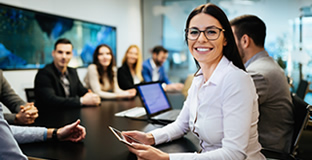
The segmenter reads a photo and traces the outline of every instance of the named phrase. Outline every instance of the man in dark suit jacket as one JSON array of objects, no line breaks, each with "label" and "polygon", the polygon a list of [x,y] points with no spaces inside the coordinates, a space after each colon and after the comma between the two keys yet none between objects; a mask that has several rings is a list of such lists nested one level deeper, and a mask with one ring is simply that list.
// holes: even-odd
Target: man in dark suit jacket
[{"label": "man in dark suit jacket", "polygon": [[83,105],[96,105],[100,103],[100,99],[99,96],[85,89],[79,79],[76,69],[68,67],[67,66],[73,54],[72,51],[73,47],[70,41],[66,39],[60,39],[55,43],[54,50],[52,53],[54,59],[53,63],[46,65],[44,68],[39,70],[35,78],[35,103],[39,110],[51,108],[57,108],[80,107]]},{"label": "man in dark suit jacket", "polygon": [[165,72],[165,70],[163,64],[166,60],[168,56],[168,51],[164,48],[161,46],[156,46],[152,51],[152,58],[148,59],[143,62],[142,76],[143,76],[145,82],[158,81],[163,84],[164,89],[168,91],[172,91],[174,90],[181,91],[184,85],[180,83],[171,83]]}]

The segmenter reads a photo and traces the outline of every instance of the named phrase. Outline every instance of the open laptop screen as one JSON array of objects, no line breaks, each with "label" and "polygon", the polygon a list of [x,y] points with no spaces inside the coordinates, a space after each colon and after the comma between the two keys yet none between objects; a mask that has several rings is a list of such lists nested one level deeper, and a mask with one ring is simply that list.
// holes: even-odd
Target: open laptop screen
[{"label": "open laptop screen", "polygon": [[138,85],[137,88],[143,102],[145,106],[148,113],[149,114],[153,114],[162,111],[167,110],[171,108],[167,98],[162,87],[160,83],[147,83],[149,84]]}]

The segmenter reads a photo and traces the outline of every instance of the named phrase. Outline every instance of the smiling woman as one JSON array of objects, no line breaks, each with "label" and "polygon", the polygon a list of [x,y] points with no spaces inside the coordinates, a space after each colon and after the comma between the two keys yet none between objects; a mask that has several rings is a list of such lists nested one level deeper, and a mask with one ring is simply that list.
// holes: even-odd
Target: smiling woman
[{"label": "smiling woman", "polygon": [[143,80],[142,73],[142,55],[141,51],[137,45],[132,45],[130,46],[129,46],[122,60],[122,66],[118,69],[118,73],[117,75],[118,79],[118,83],[121,89],[129,89],[134,88],[134,85],[142,82]]},{"label": "smiling woman", "polygon": [[[188,46],[191,53],[198,63],[201,68],[209,69],[204,73],[204,77],[205,81],[207,81],[220,61],[223,55],[223,46],[226,46],[227,42],[222,31],[222,27],[218,20],[212,16],[204,13],[200,13],[192,18],[190,22],[188,30],[186,30],[187,40]],[[201,31],[197,34],[196,40],[195,38],[194,32],[190,32],[190,30],[197,30]],[[214,28],[214,32],[210,31]],[[207,19],[204,22],[203,19]],[[193,39],[189,39],[190,36]]]},{"label": "smiling woman", "polygon": [[136,95],[136,91],[134,89],[126,90],[125,91],[120,89],[117,80],[115,61],[112,50],[108,45],[102,44],[98,46],[97,47],[93,54],[93,64],[90,64],[85,78],[84,79],[87,88],[91,89],[94,93],[98,94],[101,98],[107,99],[124,98],[131,98],[135,96]]},{"label": "smiling woman", "polygon": [[[132,147],[127,147],[130,151],[137,155],[138,159],[158,159],[162,160],[175,159],[234,159],[241,160],[245,159],[250,160],[254,159],[263,160],[266,158],[260,153],[261,146],[258,140],[257,123],[259,114],[258,109],[256,91],[252,80],[246,72],[238,52],[228,19],[222,10],[214,4],[209,3],[196,7],[190,14],[186,23],[185,37],[187,41],[188,47],[198,66],[198,70],[188,91],[189,95],[184,103],[182,111],[176,121],[162,128],[146,133],[135,131],[122,132],[124,134],[130,136],[144,143],[146,145],[132,143]],[[151,146],[167,142],[182,137],[185,133],[191,131],[198,138],[201,149],[200,153],[173,153],[167,154]]]}]

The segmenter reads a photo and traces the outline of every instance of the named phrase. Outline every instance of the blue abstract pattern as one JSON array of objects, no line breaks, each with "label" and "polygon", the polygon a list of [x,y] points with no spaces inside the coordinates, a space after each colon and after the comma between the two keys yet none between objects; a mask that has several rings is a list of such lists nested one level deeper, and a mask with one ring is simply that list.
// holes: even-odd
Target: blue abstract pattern
[{"label": "blue abstract pattern", "polygon": [[72,60],[70,64],[73,67],[87,67],[92,61],[93,52],[96,46],[103,43],[109,45],[112,49],[116,57],[116,27],[69,18],[44,13],[15,7],[2,4],[0,4],[0,69],[29,69],[42,68],[44,65],[53,61],[51,54],[54,48],[54,43],[60,38],[66,38],[71,41],[74,47],[74,52]]}]

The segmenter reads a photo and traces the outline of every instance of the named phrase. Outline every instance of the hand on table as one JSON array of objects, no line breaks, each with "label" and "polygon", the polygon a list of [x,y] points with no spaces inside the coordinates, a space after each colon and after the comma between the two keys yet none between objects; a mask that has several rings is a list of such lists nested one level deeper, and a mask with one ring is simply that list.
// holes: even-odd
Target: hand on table
[{"label": "hand on table", "polygon": [[168,92],[173,91],[182,91],[182,90],[184,86],[184,84],[180,83],[174,83],[170,84],[167,84],[165,88],[165,91],[170,91]]},{"label": "hand on table", "polygon": [[129,99],[134,97],[136,94],[136,89],[129,89],[122,92],[118,93],[117,94],[117,98],[129,98]]},{"label": "hand on table", "polygon": [[82,104],[85,105],[96,105],[100,104],[101,100],[99,96],[91,91],[90,89],[82,98]]},{"label": "hand on table", "polygon": [[58,129],[57,134],[57,136],[58,140],[63,141],[68,141],[77,142],[84,139],[86,134],[85,128],[82,126],[78,124],[80,124],[80,120],[78,119],[77,121],[71,124],[70,124]]},{"label": "hand on table", "polygon": [[20,106],[20,110],[16,115],[15,122],[18,124],[30,124],[34,123],[35,120],[38,116],[38,111],[36,107],[35,107],[33,102],[29,103],[24,104],[26,105],[22,105]]}]

